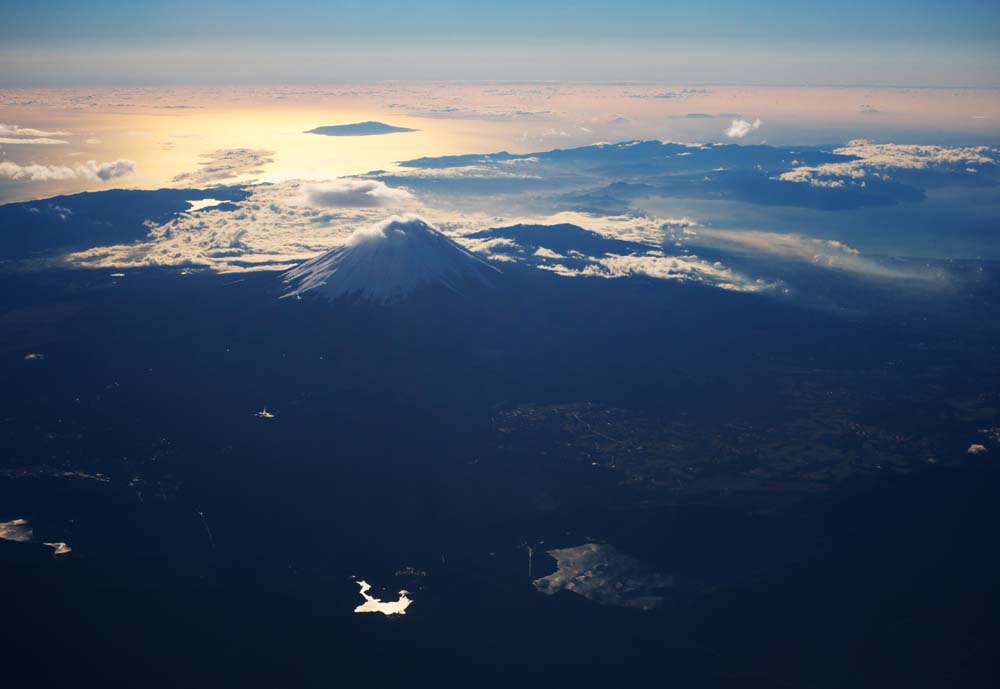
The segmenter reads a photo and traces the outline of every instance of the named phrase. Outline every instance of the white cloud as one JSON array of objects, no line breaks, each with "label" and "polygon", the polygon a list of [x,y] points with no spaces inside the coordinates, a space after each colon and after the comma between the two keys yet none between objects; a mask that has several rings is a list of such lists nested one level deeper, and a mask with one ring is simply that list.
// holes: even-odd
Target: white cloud
[{"label": "white cloud", "polygon": [[60,131],[51,131],[19,126],[11,124],[0,123],[0,144],[15,145],[66,145],[67,141],[55,138],[72,135],[68,132]]},{"label": "white cloud", "polygon": [[0,179],[7,179],[17,181],[39,182],[78,179],[97,181],[108,181],[130,175],[136,171],[137,167],[135,162],[127,159],[120,159],[115,161],[99,163],[91,160],[84,163],[78,163],[73,166],[66,166],[37,164],[21,165],[8,161],[0,161]]},{"label": "white cloud", "polygon": [[881,179],[890,179],[892,170],[954,170],[976,175],[975,165],[1000,165],[1000,149],[988,146],[950,147],[930,145],[895,144],[879,144],[864,140],[852,140],[847,145],[833,150],[836,154],[857,157],[853,160],[816,166],[800,166],[779,175],[780,180],[828,188],[842,188],[852,184],[864,186],[866,178]]},{"label": "white cloud", "polygon": [[93,161],[89,161],[83,166],[78,166],[86,169],[89,173],[101,180],[106,181],[127,176],[135,173],[137,166],[135,162],[127,159],[120,159],[115,161],[102,163],[98,164]]},{"label": "white cloud", "polygon": [[743,138],[752,131],[759,129],[763,125],[762,121],[758,118],[752,122],[742,119],[736,119],[732,120],[731,125],[723,133],[730,138]]},{"label": "white cloud", "polygon": [[412,200],[414,196],[404,189],[390,187],[381,181],[354,179],[340,179],[328,182],[303,185],[303,200],[308,205],[320,208],[359,207],[398,207]]},{"label": "white cloud", "polygon": [[457,101],[449,104],[420,104],[397,102],[389,103],[387,107],[392,109],[404,111],[409,116],[438,119],[457,119],[491,121],[511,121],[544,119],[552,115],[551,111],[545,110],[526,110],[517,105],[465,104]]},{"label": "white cloud", "polygon": [[643,255],[613,255],[597,258],[580,270],[575,270],[560,264],[552,266],[538,266],[565,276],[599,277],[612,279],[642,276],[665,280],[700,283],[723,289],[745,292],[758,292],[772,288],[771,284],[742,275],[724,266],[721,262],[704,260],[694,255],[666,255],[656,250]]},{"label": "white cloud", "polygon": [[544,247],[538,247],[534,253],[535,257],[546,259],[564,259],[565,257],[563,255],[551,250]]},{"label": "white cloud", "polygon": [[[651,214],[641,213],[622,215],[602,215],[594,213],[571,211],[563,211],[552,214],[528,214],[494,215],[479,213],[455,214],[453,219],[439,219],[439,224],[452,229],[461,234],[472,233],[487,229],[521,224],[528,225],[549,225],[570,224],[579,226],[610,239],[646,244],[651,248],[660,248],[665,240],[665,229],[673,231],[700,226],[692,217],[659,217]],[[468,245],[485,240],[470,240],[461,238]]]},{"label": "white cloud", "polygon": [[32,164],[22,166],[9,161],[1,161],[0,166],[0,179],[7,179],[17,181],[48,181],[73,179],[77,177],[77,172],[73,167]]},{"label": "white cloud", "polygon": [[[519,259],[510,254],[524,253],[521,247],[512,239],[500,237],[487,239],[456,237],[460,244],[470,251],[481,254],[491,260],[510,261],[516,261]],[[507,250],[503,253],[496,253],[498,250]]]},{"label": "white cloud", "polygon": [[288,181],[280,183],[250,187],[251,194],[245,199],[234,202],[235,210],[205,208],[196,213],[184,213],[161,225],[152,224],[145,240],[136,243],[98,247],[64,256],[61,260],[71,265],[88,268],[120,268],[150,266],[200,266],[221,272],[286,269],[344,242],[353,231],[384,219],[385,211],[378,207],[353,206],[336,209],[314,208],[302,202],[304,182]]},{"label": "white cloud", "polygon": [[861,139],[849,141],[848,145],[834,150],[836,154],[858,156],[866,167],[922,169],[938,166],[964,167],[974,164],[997,164],[1000,159],[1000,149],[987,146],[951,147],[928,145],[894,144],[879,144]]},{"label": "white cloud", "polygon": [[54,137],[70,136],[70,132],[44,130],[10,124],[0,123],[0,144],[16,145],[20,144],[43,145],[64,145],[69,142]]},{"label": "white cloud", "polygon": [[274,151],[239,148],[237,149],[221,149],[202,155],[203,161],[198,169],[190,172],[179,174],[173,178],[173,182],[194,186],[217,183],[264,172],[262,167],[273,162]]},{"label": "white cloud", "polygon": [[62,131],[53,131],[43,130],[2,123],[0,123],[0,135],[6,135],[32,137],[36,137],[40,136],[44,137],[67,136],[72,135],[68,132]]},{"label": "white cloud", "polygon": [[16,145],[20,144],[25,145],[64,145],[69,143],[63,140],[43,137],[35,138],[19,138],[0,136],[0,144],[12,144]]}]

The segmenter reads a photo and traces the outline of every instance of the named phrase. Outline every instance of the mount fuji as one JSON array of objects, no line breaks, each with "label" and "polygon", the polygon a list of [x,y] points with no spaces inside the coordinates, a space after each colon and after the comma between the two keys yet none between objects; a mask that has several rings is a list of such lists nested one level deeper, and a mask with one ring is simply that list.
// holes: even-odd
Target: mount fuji
[{"label": "mount fuji", "polygon": [[491,285],[499,270],[462,247],[415,214],[392,217],[372,227],[358,230],[351,235],[347,242],[284,273],[282,277],[289,288],[285,296],[294,296],[309,292],[331,299],[355,297],[383,304],[399,301],[422,285],[440,285],[458,293],[463,287]]}]

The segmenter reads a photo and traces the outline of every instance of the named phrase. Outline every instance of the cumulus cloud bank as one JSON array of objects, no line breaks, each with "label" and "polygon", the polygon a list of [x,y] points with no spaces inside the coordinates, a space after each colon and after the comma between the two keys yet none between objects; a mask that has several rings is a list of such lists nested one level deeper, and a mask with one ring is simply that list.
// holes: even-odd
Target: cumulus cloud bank
[{"label": "cumulus cloud bank", "polygon": [[135,243],[98,247],[68,255],[62,259],[74,266],[93,268],[157,266],[200,266],[221,272],[286,269],[342,243],[357,229],[385,219],[385,212],[380,206],[348,206],[337,209],[316,207],[303,203],[305,182],[288,181],[274,184],[254,186],[248,198],[227,205],[227,209],[205,208],[197,213],[183,213],[162,224],[152,224],[145,240]]},{"label": "cumulus cloud bank", "polygon": [[732,138],[743,138],[752,131],[759,129],[763,125],[762,121],[758,118],[751,122],[744,119],[736,119],[732,120],[731,124],[724,132],[727,137]]},{"label": "cumulus cloud bank", "polygon": [[8,161],[0,161],[0,178],[15,181],[38,182],[79,179],[94,181],[108,181],[128,176],[136,172],[137,166],[135,162],[127,159],[120,159],[115,161],[99,163],[93,160],[69,166],[38,164],[21,165]]},{"label": "cumulus cloud bank", "polygon": [[349,179],[339,179],[329,182],[309,184],[303,186],[303,197],[306,204],[317,208],[370,207],[394,207],[402,205],[414,198],[406,189],[390,187],[383,182],[375,180]]},{"label": "cumulus cloud bank", "polygon": [[273,162],[274,151],[241,148],[236,149],[221,149],[201,156],[204,160],[200,164],[199,169],[178,175],[173,178],[173,182],[193,186],[217,183],[248,175],[262,173],[264,166]]},{"label": "cumulus cloud bank", "polygon": [[931,145],[899,144],[882,144],[860,139],[851,141],[845,146],[833,150],[836,155],[854,156],[855,160],[812,166],[798,166],[779,175],[780,180],[808,184],[815,187],[842,188],[852,185],[864,186],[866,179],[889,180],[893,170],[928,171],[959,171],[966,174],[975,174],[981,166],[997,166],[1000,162],[1000,149],[988,146],[950,147]]}]

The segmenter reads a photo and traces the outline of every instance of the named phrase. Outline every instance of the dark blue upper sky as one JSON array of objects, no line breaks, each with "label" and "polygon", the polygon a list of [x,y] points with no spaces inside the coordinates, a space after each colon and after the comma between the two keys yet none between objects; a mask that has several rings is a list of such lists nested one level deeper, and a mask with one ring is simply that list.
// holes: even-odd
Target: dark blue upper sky
[{"label": "dark blue upper sky", "polygon": [[[54,0],[47,2],[6,3],[0,28],[0,85],[27,85],[61,80],[52,62],[63,58],[62,82],[140,82],[145,68],[151,82],[226,80],[222,62],[255,67],[236,71],[235,81],[253,80],[257,60],[248,43],[263,42],[271,54],[256,73],[263,79],[306,80],[364,78],[494,78],[656,79],[724,80],[764,82],[811,81],[797,71],[781,69],[782,63],[815,61],[815,83],[855,83],[865,74],[869,83],[935,83],[991,85],[989,73],[997,65],[1000,5],[996,0],[842,0],[838,2],[808,2],[788,0],[639,0],[555,2],[528,0],[480,3],[458,0],[377,0],[344,2],[312,0],[225,0],[214,2],[148,0],[144,2]],[[164,65],[181,49],[199,54],[203,70]],[[599,61],[601,52],[620,52],[621,40],[636,47],[634,66],[619,58]],[[126,72],[120,63],[135,56],[152,63]],[[339,69],[317,70],[310,57],[342,63]],[[730,60],[741,64],[728,78],[722,51],[731,51]],[[343,67],[345,53],[361,60],[355,72]],[[852,67],[837,74],[838,57]],[[530,56],[526,64],[509,65],[517,57]],[[681,72],[676,65],[681,58],[691,63]],[[463,66],[447,64],[461,53]],[[386,48],[398,57],[379,59]],[[873,59],[884,69],[871,70]]]},{"label": "dark blue upper sky", "polygon": [[397,36],[571,36],[632,35],[712,39],[717,37],[802,39],[813,38],[866,39],[896,41],[995,41],[1000,27],[1000,4],[994,0],[841,0],[837,2],[703,0],[699,1],[639,0],[555,2],[540,0],[507,0],[503,2],[474,3],[467,0],[379,0],[342,2],[314,0],[222,0],[215,2],[149,0],[142,2],[53,0],[42,3],[8,3],[0,30],[4,40],[183,37],[392,35]]}]

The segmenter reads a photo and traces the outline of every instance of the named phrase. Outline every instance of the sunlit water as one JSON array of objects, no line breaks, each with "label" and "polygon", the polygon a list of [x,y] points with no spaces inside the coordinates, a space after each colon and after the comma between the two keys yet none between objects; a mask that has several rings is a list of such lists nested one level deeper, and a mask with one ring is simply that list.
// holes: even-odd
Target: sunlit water
[{"label": "sunlit water", "polygon": [[360,595],[364,598],[365,602],[355,608],[355,613],[381,613],[385,615],[398,615],[405,614],[406,609],[410,606],[413,601],[408,596],[408,592],[402,589],[399,593],[399,598],[394,601],[383,601],[372,596],[368,593],[372,587],[369,583],[363,580],[357,580],[360,590]]}]

